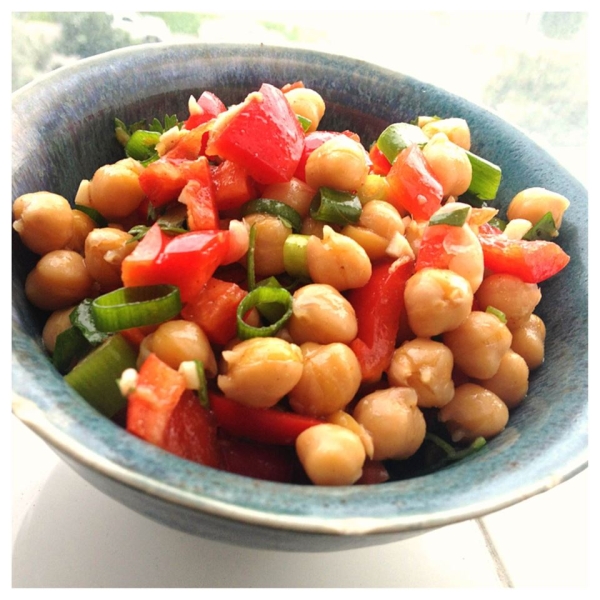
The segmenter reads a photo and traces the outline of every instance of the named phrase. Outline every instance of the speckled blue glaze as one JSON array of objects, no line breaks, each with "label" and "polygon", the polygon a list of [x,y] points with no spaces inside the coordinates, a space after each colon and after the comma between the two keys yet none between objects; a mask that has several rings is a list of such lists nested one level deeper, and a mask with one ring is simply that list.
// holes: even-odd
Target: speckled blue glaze
[{"label": "speckled blue glaze", "polygon": [[127,122],[174,113],[185,115],[190,94],[199,95],[204,89],[215,91],[227,103],[236,103],[265,81],[279,86],[299,79],[322,94],[328,107],[321,129],[355,130],[368,145],[387,124],[425,114],[465,117],[471,126],[473,150],[504,168],[497,206],[504,207],[517,190],[539,185],[566,195],[571,201],[559,241],[571,258],[568,268],[542,286],[543,298],[539,311],[548,329],[547,364],[532,375],[529,397],[513,414],[508,428],[475,456],[433,475],[377,486],[328,489],[268,483],[209,469],[174,457],[139,440],[99,415],[63,383],[43,352],[40,333],[44,317],[26,303],[22,284],[35,259],[15,238],[13,242],[13,412],[43,438],[88,481],[134,510],[172,527],[215,540],[252,547],[304,551],[324,551],[385,543],[501,509],[548,489],[582,470],[587,465],[588,319],[587,192],[557,162],[526,137],[494,115],[454,95],[402,75],[360,61],[306,51],[279,48],[188,44],[169,46],[134,47],[91,58],[51,74],[13,95],[13,197],[45,188],[73,199],[81,178],[89,178],[98,166],[123,157],[112,130],[115,115]]}]

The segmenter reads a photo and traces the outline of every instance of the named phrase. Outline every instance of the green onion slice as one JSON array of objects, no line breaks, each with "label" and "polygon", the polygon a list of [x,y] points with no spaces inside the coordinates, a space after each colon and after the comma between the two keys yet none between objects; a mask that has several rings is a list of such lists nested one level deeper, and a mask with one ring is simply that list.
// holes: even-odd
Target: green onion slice
[{"label": "green onion slice", "polygon": [[529,241],[542,240],[547,241],[551,241],[558,236],[558,230],[551,212],[548,212],[526,232],[522,239]]},{"label": "green onion slice", "polygon": [[291,234],[285,240],[283,248],[283,258],[285,271],[291,276],[303,280],[311,278],[308,271],[307,250],[307,245],[310,236],[299,234]]},{"label": "green onion slice", "polygon": [[96,298],[92,303],[92,311],[97,330],[108,332],[114,332],[130,328],[161,323],[177,315],[182,307],[179,288],[175,286],[163,284],[163,285],[123,287]]},{"label": "green onion slice", "polygon": [[242,216],[247,216],[251,214],[268,214],[280,218],[286,226],[290,227],[293,232],[299,232],[302,227],[302,219],[299,213],[290,206],[281,201],[263,198],[247,201],[241,208],[241,212]]},{"label": "green onion slice", "polygon": [[306,133],[310,127],[312,123],[313,122],[309,119],[305,117],[300,115],[296,115],[299,122],[304,132]]},{"label": "green onion slice", "polygon": [[92,219],[98,228],[108,227],[108,221],[100,212],[93,208],[85,205],[75,204],[72,209],[78,210],[82,212]]},{"label": "green onion slice", "polygon": [[252,224],[249,233],[249,244],[247,254],[247,274],[248,290],[251,291],[256,287],[255,260],[256,234],[256,228],[255,224]]},{"label": "green onion slice", "polygon": [[469,206],[463,206],[450,211],[443,211],[438,214],[437,213],[432,216],[429,221],[429,225],[448,225],[462,227],[466,222],[469,214],[470,208]]},{"label": "green onion slice", "polygon": [[357,223],[360,218],[362,211],[362,205],[357,195],[350,193],[341,191],[326,187],[321,187],[313,199],[310,208],[310,215],[313,219],[326,222],[340,225],[353,224]]},{"label": "green onion slice", "polygon": [[[259,313],[271,324],[276,322],[281,319],[286,310],[285,306],[278,302],[262,302],[256,305],[256,307]],[[275,277],[272,276],[257,283],[257,287],[266,286],[276,288],[281,288],[283,287]]]},{"label": "green onion slice", "polygon": [[507,319],[505,313],[496,308],[492,306],[487,306],[485,313],[486,312],[492,314],[498,318],[501,322],[505,324],[507,323]]},{"label": "green onion slice", "polygon": [[488,161],[469,151],[465,150],[472,167],[472,177],[470,185],[467,192],[475,196],[480,200],[495,200],[501,182],[502,172],[500,167]]},{"label": "green onion slice", "polygon": [[80,330],[87,341],[93,346],[98,345],[106,340],[109,334],[107,332],[98,330],[94,317],[92,305],[94,299],[84,299],[70,314],[70,320],[72,325]]},{"label": "green onion slice", "polygon": [[56,339],[54,351],[52,355],[52,363],[61,374],[67,373],[76,362],[80,360],[91,351],[92,346],[80,330],[76,326],[72,326],[59,334]]},{"label": "green onion slice", "polygon": [[422,129],[415,124],[405,123],[395,123],[388,126],[380,135],[376,143],[378,148],[386,157],[390,163],[393,163],[399,153],[409,146],[416,144],[422,146],[426,144],[429,139]]},{"label": "green onion slice", "polygon": [[63,379],[73,388],[92,406],[106,417],[111,418],[126,406],[126,399],[122,396],[117,382],[126,368],[136,368],[137,353],[120,334],[115,334],[91,352],[76,365]]},{"label": "green onion slice", "polygon": [[125,152],[127,156],[136,160],[143,161],[153,158],[156,153],[155,147],[161,137],[161,133],[154,131],[150,131],[139,129],[132,133],[125,146]]},{"label": "green onion slice", "polygon": [[436,470],[444,466],[449,462],[453,462],[464,458],[478,451],[486,445],[486,440],[482,436],[478,437],[467,447],[457,451],[453,446],[435,434],[427,431],[425,439],[433,443],[446,453],[446,455],[438,464],[431,468],[431,470]]},{"label": "green onion slice", "polygon": [[[237,310],[237,331],[238,337],[242,340],[258,337],[268,337],[273,335],[279,331],[287,322],[292,314],[292,296],[286,289],[269,286],[260,286],[249,292],[239,304]],[[275,322],[267,326],[259,327],[254,327],[249,325],[244,321],[244,317],[248,311],[261,304],[272,304],[270,303],[282,305],[283,311],[282,316]]]},{"label": "green onion slice", "polygon": [[200,403],[204,408],[209,408],[209,399],[208,394],[207,381],[203,362],[197,359],[193,361],[195,362],[199,383],[198,395]]},{"label": "green onion slice", "polygon": [[488,223],[493,226],[503,231],[505,230],[507,223],[506,221],[497,217],[493,217]]}]

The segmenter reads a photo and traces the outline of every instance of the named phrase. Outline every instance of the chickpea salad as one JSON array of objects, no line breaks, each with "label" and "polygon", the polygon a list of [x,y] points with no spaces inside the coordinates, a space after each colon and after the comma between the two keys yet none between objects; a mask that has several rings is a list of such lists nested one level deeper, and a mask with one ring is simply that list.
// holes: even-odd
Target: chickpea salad
[{"label": "chickpea salad", "polygon": [[48,314],[41,337],[54,366],[87,403],[133,435],[166,451],[207,466],[269,481],[330,486],[380,483],[430,473],[477,451],[506,428],[512,411],[527,400],[530,373],[543,366],[546,329],[535,310],[542,297],[541,284],[567,266],[569,257],[556,242],[569,199],[541,186],[524,189],[511,200],[505,215],[493,206],[502,176],[501,167],[472,152],[470,126],[463,118],[416,115],[411,122],[390,123],[375,140],[362,140],[355,132],[318,129],[327,107],[321,94],[298,81],[280,88],[266,83],[229,108],[211,90],[189,99],[187,119],[172,116],[129,124],[115,118],[115,134],[123,149],[123,159],[100,167],[68,199],[45,189],[21,195],[13,204],[13,227],[26,247],[40,258],[24,282],[27,301]]}]

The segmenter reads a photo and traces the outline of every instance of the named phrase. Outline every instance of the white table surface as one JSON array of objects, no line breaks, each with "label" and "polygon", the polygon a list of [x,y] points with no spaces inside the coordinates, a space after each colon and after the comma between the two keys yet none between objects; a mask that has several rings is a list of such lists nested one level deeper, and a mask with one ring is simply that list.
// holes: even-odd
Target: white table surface
[{"label": "white table surface", "polygon": [[[206,540],[164,527],[134,512],[96,490],[58,458],[52,450],[12,415],[6,439],[12,468],[12,566],[11,583],[13,588],[262,588],[484,588],[488,590],[507,588],[569,588],[569,595],[580,593],[596,578],[598,563],[590,568],[591,545],[595,540],[588,508],[592,491],[587,470],[549,491],[487,517],[450,526],[406,540],[378,547],[321,554],[287,553],[246,549]],[[433,61],[428,54],[414,59],[401,52],[394,63],[392,51],[375,55],[375,45],[357,47],[346,35],[324,41],[317,49],[358,56],[435,83],[478,102],[482,91],[473,75],[466,86],[452,79],[456,62],[470,60],[472,49],[493,47],[492,33],[503,40],[502,19],[491,18],[498,21],[497,28],[464,28],[456,32],[446,54]],[[587,176],[586,147],[549,148],[585,185]],[[219,41],[223,31],[232,32],[231,20],[222,26],[211,20],[203,41]],[[255,34],[256,29],[240,22],[236,42]],[[417,36],[416,29],[410,26],[403,33]],[[388,38],[384,49],[392,49]]]}]

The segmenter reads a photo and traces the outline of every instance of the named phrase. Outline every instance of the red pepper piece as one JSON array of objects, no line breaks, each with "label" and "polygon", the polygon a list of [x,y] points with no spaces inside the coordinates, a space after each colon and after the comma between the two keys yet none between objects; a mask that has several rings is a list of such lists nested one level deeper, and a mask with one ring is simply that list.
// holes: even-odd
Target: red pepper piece
[{"label": "red pepper piece", "polygon": [[178,200],[187,206],[187,219],[189,230],[215,230],[219,228],[219,217],[216,202],[215,193],[208,161],[204,156],[199,159],[199,165],[195,174],[195,178],[187,182],[180,194]]},{"label": "red pepper piece", "polygon": [[222,395],[209,393],[210,404],[219,426],[230,435],[247,439],[258,442],[276,445],[292,445],[300,433],[306,429],[323,422],[315,418],[276,409],[265,409],[249,407],[243,405]]},{"label": "red pepper piece", "polygon": [[363,465],[363,472],[360,478],[356,481],[355,485],[370,485],[383,483],[389,480],[390,476],[388,471],[384,464],[380,461],[367,459]]},{"label": "red pepper piece", "polygon": [[292,483],[297,467],[298,462],[295,457],[293,449],[289,447],[273,446],[229,438],[221,439],[218,442],[222,458],[222,468],[228,472],[263,480],[284,483]]},{"label": "red pepper piece", "polygon": [[165,432],[163,446],[165,450],[184,458],[198,463],[216,468],[221,467],[220,450],[217,444],[217,428],[213,416],[208,409],[201,405],[197,396],[190,390],[185,390],[170,416]]},{"label": "red pepper piece", "polygon": [[128,395],[126,427],[127,431],[155,445],[163,447],[165,434],[170,418],[185,389],[185,380],[184,376],[159,359],[155,354],[151,353],[142,365],[139,371],[138,381],[134,391]]},{"label": "red pepper piece", "polygon": [[226,160],[217,166],[211,169],[215,192],[215,200],[219,211],[223,211],[240,208],[245,202],[259,197],[255,184],[244,167],[232,161]]},{"label": "red pepper piece", "polygon": [[391,168],[391,164],[387,158],[381,151],[375,142],[371,147],[369,153],[370,158],[372,163],[370,172],[374,174],[386,176],[389,172]]},{"label": "red pepper piece", "polygon": [[416,263],[415,270],[431,267],[432,268],[447,269],[453,255],[449,254],[444,247],[444,242],[449,234],[457,228],[454,226],[441,224],[439,225],[428,225],[424,230],[420,243]]},{"label": "red pepper piece", "polygon": [[304,133],[298,120],[281,90],[269,84],[263,84],[258,92],[250,94],[243,103],[230,109],[216,120],[207,148],[207,154],[214,155],[236,162],[246,168],[251,177],[260,183],[267,184],[288,181],[293,175],[302,152],[304,140]]},{"label": "red pepper piece", "polygon": [[436,178],[428,164],[422,151],[416,144],[403,149],[395,160],[387,176],[390,187],[390,192],[387,200],[399,210],[405,209],[417,220],[427,220],[440,208],[443,195],[443,190],[441,184]]},{"label": "red pepper piece", "polygon": [[480,233],[478,237],[482,245],[485,267],[494,272],[512,274],[527,283],[539,283],[553,276],[563,269],[569,263],[570,258],[560,246],[552,241],[536,240],[532,241],[524,240],[512,240],[502,235],[486,234]]},{"label": "red pepper piece", "polygon": [[182,302],[186,302],[197,296],[218,267],[229,254],[229,231],[193,231],[173,237],[167,236],[156,223],[150,229],[136,247],[122,262],[122,278],[124,286],[132,286],[162,284],[171,284],[179,287]]},{"label": "red pepper piece", "polygon": [[349,291],[348,298],[355,310],[358,324],[358,333],[356,338],[349,344],[360,362],[363,382],[377,382],[389,364],[395,348],[396,338],[400,328],[400,321],[404,312],[404,290],[406,282],[414,271],[414,261],[405,256],[394,261],[385,260],[373,266],[372,276],[366,285]]},{"label": "red pepper piece", "polygon": [[205,90],[196,101],[202,112],[191,115],[184,123],[184,129],[191,130],[209,121],[214,118],[219,114],[226,111],[227,109],[223,102],[213,93]]},{"label": "red pepper piece", "polygon": [[248,293],[235,283],[221,280],[213,277],[196,297],[185,305],[181,313],[183,318],[194,322],[200,326],[212,343],[223,345],[235,337],[237,332],[236,317],[237,306]]}]

